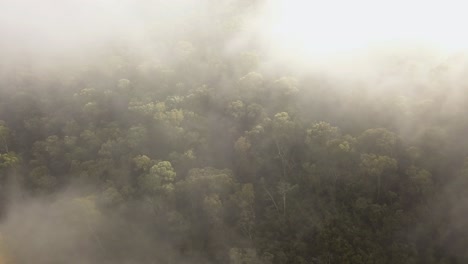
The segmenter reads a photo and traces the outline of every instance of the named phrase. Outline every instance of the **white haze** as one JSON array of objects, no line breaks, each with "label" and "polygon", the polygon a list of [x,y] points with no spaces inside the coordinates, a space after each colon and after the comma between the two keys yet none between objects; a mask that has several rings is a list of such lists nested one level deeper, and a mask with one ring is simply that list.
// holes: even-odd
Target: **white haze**
[{"label": "white haze", "polygon": [[[335,84],[334,89],[357,85],[348,80],[362,82],[362,87],[371,87],[374,98],[396,90],[400,92],[418,87],[433,88],[433,69],[447,62],[451,68],[446,75],[440,74],[437,78],[445,78],[441,82],[448,83],[443,111],[459,102],[460,93],[459,84],[465,81],[468,64],[453,58],[466,51],[468,44],[468,32],[464,27],[468,25],[467,6],[464,1],[446,0],[431,1],[413,0],[372,1],[368,0],[270,0],[261,2],[260,8],[249,11],[242,28],[223,45],[226,55],[237,56],[240,50],[254,43],[263,62],[258,70],[264,74],[270,70],[279,68],[294,76],[320,73],[327,77],[327,82]],[[147,61],[159,60],[170,61],[166,56],[167,43],[188,40],[193,36],[201,39],[218,24],[217,17],[233,8],[234,1],[194,0],[0,0],[0,73],[17,63],[41,67],[69,63],[93,63],[94,55],[118,42],[127,45],[133,52],[144,56]],[[50,263],[49,255],[41,259],[35,259],[47,248],[57,249],[51,253],[68,260],[70,256],[80,259],[74,249],[81,246],[81,263],[96,263],[94,256],[101,254],[95,245],[77,245],[85,237],[95,237],[94,228],[99,229],[103,221],[99,216],[91,226],[81,219],[88,219],[88,212],[83,210],[67,192],[63,202],[27,201],[12,204],[7,219],[0,227],[2,233],[11,237],[10,246],[22,250],[14,253],[21,256],[22,263]],[[399,130],[413,132],[415,124],[407,125],[403,119]],[[424,98],[436,89],[418,90],[419,97]],[[28,237],[32,231],[36,232],[36,238],[32,240]],[[135,248],[141,247],[138,243],[131,241]],[[140,235],[139,239],[144,241],[145,235]],[[20,254],[26,250],[31,254]],[[126,234],[121,237],[131,237]]]},{"label": "white haze", "polygon": [[[260,47],[270,64],[286,64],[299,73],[313,68],[344,75],[367,75],[381,59],[396,54],[416,54],[438,63],[451,54],[465,51],[468,46],[468,33],[463,27],[468,24],[468,17],[463,13],[467,6],[466,1],[446,0],[409,0],[381,1],[359,0],[350,1],[334,0],[266,0],[260,1],[260,8],[251,12],[242,29],[230,43],[225,43],[227,50],[241,46],[254,40]],[[155,1],[105,0],[44,0],[40,1],[26,0],[2,0],[0,4],[0,49],[3,60],[51,61],[55,59],[67,60],[88,58],[97,49],[118,41],[132,46],[136,52],[155,57],[163,56],[164,50],[160,41],[172,38],[182,42],[185,35],[206,33],[213,24],[217,24],[216,16],[233,8],[234,1],[187,0]]]},{"label": "white haze", "polygon": [[[418,80],[426,84],[433,69],[455,57],[464,56],[468,48],[468,32],[464,28],[468,23],[468,18],[464,13],[468,5],[466,1],[447,0],[431,0],[427,1],[417,0],[374,1],[366,0],[345,1],[337,0],[324,1],[320,0],[271,0],[265,2],[260,12],[250,20],[249,28],[253,31],[249,36],[254,35],[268,59],[266,69],[280,65],[296,75],[320,74],[342,82],[360,81],[373,86],[381,86],[377,90],[386,89],[375,82],[397,82],[401,81],[410,86],[408,74],[413,75],[416,70]],[[397,64],[409,64],[400,69]],[[407,67],[413,68],[413,72],[409,73]],[[388,75],[389,70],[394,73]]]},{"label": "white haze", "polygon": [[326,57],[351,56],[355,53],[367,52],[371,49],[398,49],[410,47],[425,49],[429,48],[442,53],[448,53],[466,50],[468,46],[468,32],[464,29],[468,22],[468,18],[465,13],[467,6],[466,1],[448,0],[407,0],[381,1],[359,0],[350,1],[334,0],[325,1],[317,0],[272,0],[267,2],[264,12],[258,18],[257,25],[268,43],[274,43],[271,47],[273,51],[282,53],[288,57],[300,57],[307,60],[322,59]]},{"label": "white haze", "polygon": [[197,1],[193,0],[149,1],[111,0],[68,0],[64,1],[52,0],[2,0],[0,4],[0,54],[4,61],[8,59],[14,62],[21,60],[31,63],[60,63],[80,60],[85,61],[92,61],[94,54],[116,43],[132,47],[135,53],[157,56],[164,52],[161,46],[161,42],[173,39],[182,38],[185,34],[206,23],[209,15],[207,12],[208,0]]}]

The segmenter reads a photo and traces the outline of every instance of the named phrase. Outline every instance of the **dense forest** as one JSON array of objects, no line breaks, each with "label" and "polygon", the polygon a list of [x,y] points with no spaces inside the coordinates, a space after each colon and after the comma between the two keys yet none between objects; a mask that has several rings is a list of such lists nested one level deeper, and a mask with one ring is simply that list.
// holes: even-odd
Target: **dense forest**
[{"label": "dense forest", "polygon": [[387,56],[377,70],[380,74],[371,81],[341,79],[316,71],[296,73],[286,65],[274,65],[259,43],[245,40],[232,44],[242,30],[242,13],[252,8],[254,1],[230,1],[229,9],[221,2],[212,4],[210,23],[187,25],[184,32],[176,35],[171,30],[152,29],[144,48],[121,39],[95,48],[82,57],[51,61],[5,53],[0,72],[0,263],[149,263],[314,264],[443,264],[468,263],[468,224],[466,220],[468,209],[468,143],[465,139],[468,130],[466,78],[468,58],[460,53],[429,66],[421,57],[406,55]]}]

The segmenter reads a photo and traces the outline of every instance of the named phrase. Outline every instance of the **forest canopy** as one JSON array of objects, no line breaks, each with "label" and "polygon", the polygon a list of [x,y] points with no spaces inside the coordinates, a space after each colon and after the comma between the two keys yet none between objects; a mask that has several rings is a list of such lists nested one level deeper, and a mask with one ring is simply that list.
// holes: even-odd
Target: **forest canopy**
[{"label": "forest canopy", "polygon": [[[267,38],[256,30],[267,30],[259,18],[266,5],[264,1],[229,0],[215,1],[143,1],[137,4],[126,1],[45,1],[40,5],[33,1],[8,1],[0,5],[0,33],[5,36],[0,43],[0,241],[0,264],[27,263],[118,263],[179,264],[188,263],[277,264],[325,264],[398,263],[431,264],[468,263],[468,224],[465,220],[468,209],[468,153],[467,90],[468,56],[463,52],[442,53],[428,46],[391,49],[363,49],[356,55],[341,57],[331,51],[321,52],[320,59],[307,56],[298,61],[284,46],[273,48],[267,43],[278,38]],[[287,27],[295,34],[307,34]]]}]

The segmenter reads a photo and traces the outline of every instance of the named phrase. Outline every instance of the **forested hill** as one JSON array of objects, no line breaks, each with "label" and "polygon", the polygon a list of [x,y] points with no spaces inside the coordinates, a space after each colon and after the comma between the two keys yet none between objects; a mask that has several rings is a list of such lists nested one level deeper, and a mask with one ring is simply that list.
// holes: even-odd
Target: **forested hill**
[{"label": "forested hill", "polygon": [[[0,64],[0,228],[2,248],[15,263],[138,263],[327,264],[398,263],[431,264],[468,263],[468,225],[466,221],[468,210],[468,175],[466,85],[462,83],[465,58],[461,55],[456,64],[449,60],[428,70],[431,80],[422,82],[417,77],[418,63],[401,58],[389,67],[380,82],[340,81],[316,73],[296,75],[284,65],[272,69],[259,46],[248,44],[225,51],[225,47],[236,33],[237,28],[230,23],[209,27],[200,38],[200,33],[164,40],[162,59],[155,60],[154,53],[137,49],[131,45],[113,43],[83,59],[87,63],[62,61],[49,64],[26,60]],[[394,77],[404,78],[404,83],[392,83],[382,90],[383,82]]]}]

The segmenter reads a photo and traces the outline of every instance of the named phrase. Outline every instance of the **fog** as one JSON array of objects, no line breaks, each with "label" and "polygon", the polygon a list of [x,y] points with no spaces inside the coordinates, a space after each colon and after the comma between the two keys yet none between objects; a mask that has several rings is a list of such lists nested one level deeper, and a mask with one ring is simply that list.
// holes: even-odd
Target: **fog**
[{"label": "fog", "polygon": [[467,34],[463,33],[463,26],[466,22],[462,11],[466,5],[461,1],[403,1],[381,2],[361,0],[344,3],[337,1],[278,1],[268,1],[256,19],[256,24],[262,37],[269,43],[275,54],[282,53],[281,55],[291,58],[311,60],[329,60],[335,58],[350,56],[355,57],[365,55],[370,52],[387,51],[395,52],[411,49],[415,50],[420,49],[446,54],[466,50],[468,38]]},{"label": "fog", "polygon": [[58,60],[62,63],[79,60],[87,62],[92,61],[96,54],[112,46],[122,46],[131,47],[132,52],[159,59],[164,59],[166,63],[172,59],[164,56],[175,42],[203,38],[210,39],[224,37],[221,48],[229,55],[243,49],[256,50],[261,56],[266,68],[287,64],[289,69],[298,74],[308,73],[312,70],[334,74],[338,77],[353,75],[360,79],[365,79],[377,70],[387,58],[413,56],[413,61],[424,62],[430,67],[436,66],[455,54],[465,52],[468,44],[468,34],[464,33],[463,27],[468,21],[463,15],[464,5],[462,1],[393,1],[389,3],[361,0],[344,3],[337,1],[284,1],[280,0],[260,1],[198,1],[186,0],[164,1],[48,1],[34,2],[26,0],[14,1],[6,0],[1,3],[0,30],[2,37],[2,57],[6,59],[36,61],[46,61]]},{"label": "fog", "polygon": [[468,128],[466,121],[468,57],[467,5],[461,1],[412,1],[236,0],[141,0],[1,0],[0,5],[0,264],[55,263],[190,264],[194,263],[271,264],[296,263],[463,263],[468,262],[465,219],[468,205],[464,187],[468,186],[468,146],[464,139]]},{"label": "fog", "polygon": [[2,35],[2,57],[9,58],[13,61],[25,60],[29,63],[82,63],[93,62],[97,53],[114,46],[132,47],[132,52],[163,59],[172,42],[193,38],[193,36],[213,33],[214,26],[219,20],[220,12],[229,12],[230,4],[207,0],[199,1],[186,0],[164,1],[109,1],[105,0],[93,1],[56,1],[50,0],[38,2],[25,0],[15,1],[8,0],[0,2],[0,31]]}]

